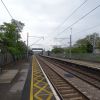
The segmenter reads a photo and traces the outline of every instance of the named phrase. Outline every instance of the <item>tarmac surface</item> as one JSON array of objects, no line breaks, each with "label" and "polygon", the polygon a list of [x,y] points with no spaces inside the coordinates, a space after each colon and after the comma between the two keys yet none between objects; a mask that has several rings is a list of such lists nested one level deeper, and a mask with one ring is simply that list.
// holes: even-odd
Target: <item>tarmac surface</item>
[{"label": "tarmac surface", "polygon": [[34,58],[33,56],[32,65],[32,71],[33,75],[32,73],[33,77],[32,81],[33,79],[33,81],[31,89],[33,89],[33,92],[30,97],[32,98],[29,100],[56,100],[54,95],[45,77],[42,71],[41,66],[40,67],[37,61],[35,56]]},{"label": "tarmac surface", "polygon": [[[30,57],[28,62],[26,61],[21,61],[15,64],[10,64],[6,66],[5,67],[5,68],[1,74],[0,72],[0,100],[34,100],[32,99],[37,100],[55,100],[55,98],[51,89],[50,88],[50,87],[46,79],[45,78],[41,69],[39,66],[39,65],[34,57],[33,56],[33,60],[32,57]],[[34,71],[33,69],[34,67]]]},{"label": "tarmac surface", "polygon": [[[1,80],[2,82],[0,84],[0,100],[29,100],[29,99],[28,95],[24,95],[27,96],[27,97],[22,96],[25,94],[26,90],[25,92],[25,86],[27,82],[28,84],[27,78],[28,80],[27,76],[30,68],[30,63],[25,61],[21,61],[15,64],[11,64],[5,67],[5,70],[7,71],[3,71],[3,75],[1,72],[0,74]],[[28,89],[30,84],[28,85],[27,86],[27,91]],[[3,78],[6,80],[2,80]],[[22,99],[25,98],[27,99]],[[28,77],[30,77],[29,75]],[[8,81],[7,79],[8,77]]]},{"label": "tarmac surface", "polygon": [[12,70],[4,70],[2,74],[1,72],[0,79],[0,83],[11,83],[13,79],[14,79],[18,72],[18,70],[16,69]]}]

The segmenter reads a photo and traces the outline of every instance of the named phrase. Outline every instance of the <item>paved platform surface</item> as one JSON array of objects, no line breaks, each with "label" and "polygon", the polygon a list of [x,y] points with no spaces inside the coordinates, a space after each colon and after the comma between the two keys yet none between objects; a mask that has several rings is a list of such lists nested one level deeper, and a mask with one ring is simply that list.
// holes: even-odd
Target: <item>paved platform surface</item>
[{"label": "paved platform surface", "polygon": [[70,59],[66,59],[57,57],[47,56],[48,57],[57,59],[62,60],[68,62],[74,63],[80,65],[86,66],[92,68],[100,70],[100,63],[92,62],[85,61],[79,60],[75,60],[71,59],[70,61]]},{"label": "paved platform surface", "polygon": [[[29,67],[29,63],[25,61],[21,61],[20,63],[13,64],[9,66],[9,64],[6,69],[6,70],[10,70],[8,71],[4,74],[1,75],[0,73],[0,75],[1,79],[5,77],[7,77],[5,79],[9,78],[7,79],[10,80],[11,78],[11,77],[14,79],[10,82],[9,80],[9,83],[0,83],[0,100],[22,100],[22,94],[26,79],[27,79],[27,75]],[[15,76],[16,72],[18,74]],[[14,75],[15,77],[13,78]],[[28,98],[27,100],[29,100]]]},{"label": "paved platform surface", "polygon": [[85,65],[89,67],[95,68],[100,70],[100,63],[96,63],[85,61],[76,60],[72,60],[66,59],[66,61],[74,63],[81,65]]},{"label": "paved platform surface", "polygon": [[12,81],[15,77],[18,72],[17,68],[16,70],[4,70],[2,74],[0,76],[0,83],[11,83]]},{"label": "paved platform surface", "polygon": [[35,57],[33,57],[32,65],[33,69],[32,67],[33,71],[33,85],[31,85],[31,88],[33,86],[33,96],[31,93],[30,97],[31,95],[30,99],[33,100],[56,100],[54,96],[52,91],[51,91],[50,87],[47,82],[47,81],[44,76],[37,62]]},{"label": "paved platform surface", "polygon": [[19,73],[23,74],[19,77],[18,82],[15,83],[11,88],[9,92],[15,93],[19,91],[22,91],[23,90],[26,79],[28,71],[27,69],[22,69]]}]

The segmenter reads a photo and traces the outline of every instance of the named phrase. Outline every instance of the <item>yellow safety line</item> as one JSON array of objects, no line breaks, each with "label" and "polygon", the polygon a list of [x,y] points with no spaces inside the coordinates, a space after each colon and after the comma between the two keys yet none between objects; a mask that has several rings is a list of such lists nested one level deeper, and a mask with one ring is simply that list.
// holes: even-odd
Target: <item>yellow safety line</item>
[{"label": "yellow safety line", "polygon": [[31,73],[32,71],[31,76],[31,80],[30,93],[30,100],[33,100],[33,57],[32,59],[32,69]]},{"label": "yellow safety line", "polygon": [[[38,77],[42,76],[40,75],[42,74],[39,68],[36,67],[38,64],[36,60],[36,57],[33,57],[32,64],[32,70],[31,81],[30,94],[30,100],[33,100],[34,98],[34,97],[38,100],[42,100],[42,98],[37,95],[42,91],[46,92],[48,94],[48,98],[45,100],[51,100],[51,99],[53,95],[53,93],[49,92],[51,91],[46,90],[46,88],[48,85],[48,83],[44,82],[43,82],[44,78],[45,77],[41,77],[42,78],[38,80]],[[35,87],[39,89],[34,95],[33,93],[34,89],[33,88]],[[38,83],[42,83],[41,82],[43,83],[46,84],[42,87],[38,86]],[[35,80],[37,80],[37,82],[35,83],[32,82]],[[35,76],[34,78],[33,80],[33,76]],[[34,71],[33,69],[34,67]]]}]

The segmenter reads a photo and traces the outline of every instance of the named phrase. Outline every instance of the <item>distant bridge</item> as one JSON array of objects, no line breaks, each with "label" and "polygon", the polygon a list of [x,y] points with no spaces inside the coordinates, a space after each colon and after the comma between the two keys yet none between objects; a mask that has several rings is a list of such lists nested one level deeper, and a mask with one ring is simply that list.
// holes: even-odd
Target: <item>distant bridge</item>
[{"label": "distant bridge", "polygon": [[32,48],[33,53],[35,54],[39,54],[43,55],[43,50],[45,49],[41,48]]},{"label": "distant bridge", "polygon": [[32,50],[39,50],[43,51],[43,48],[32,48]]}]

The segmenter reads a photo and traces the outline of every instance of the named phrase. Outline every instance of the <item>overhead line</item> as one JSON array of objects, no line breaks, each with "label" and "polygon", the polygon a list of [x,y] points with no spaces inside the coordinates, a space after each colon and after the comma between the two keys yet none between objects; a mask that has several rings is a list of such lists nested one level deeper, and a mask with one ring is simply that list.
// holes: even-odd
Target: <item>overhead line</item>
[{"label": "overhead line", "polygon": [[[78,32],[73,33],[75,34],[88,31],[89,30],[93,29],[100,26],[100,24],[93,26],[88,28]],[[56,39],[60,39],[60,38],[54,38]],[[62,39],[64,38],[61,38],[61,40]]]},{"label": "overhead line", "polygon": [[3,1],[1,0],[1,1],[9,15],[12,19],[13,19],[13,18],[10,12]]},{"label": "overhead line", "polygon": [[42,37],[34,36],[28,36],[30,37],[41,38],[45,39],[43,38],[45,37],[40,36]]},{"label": "overhead line", "polygon": [[[7,7],[3,1],[4,0],[1,0],[1,1],[4,6],[10,17],[14,20],[14,19]],[[19,30],[20,32],[20,29],[17,23],[15,22]]]},{"label": "overhead line", "polygon": [[100,26],[100,24],[93,26],[84,30],[77,32],[75,33],[79,33],[87,31],[95,28]]},{"label": "overhead line", "polygon": [[60,34],[61,33],[62,33],[70,28],[74,25],[81,21],[83,19],[87,16],[98,8],[100,7],[100,5],[97,6],[87,13],[76,21],[72,24],[59,33],[56,35],[56,36]]},{"label": "overhead line", "polygon": [[66,19],[58,26],[55,30],[62,26],[70,17],[82,7],[88,0],[85,0],[82,4],[77,7]]},{"label": "overhead line", "polygon": [[39,39],[29,46],[30,48],[32,46],[41,40],[43,38],[41,38]]},{"label": "overhead line", "polygon": [[[3,1],[4,0],[1,0],[1,1],[5,8],[12,20],[14,20],[14,19],[7,7]],[[15,21],[15,23],[18,28],[18,29],[20,33],[20,29],[17,23]],[[18,38],[18,35],[17,36]],[[17,41],[18,41],[18,40],[17,39]]]},{"label": "overhead line", "polygon": [[59,40],[60,39],[70,39],[68,38],[54,38]]}]

